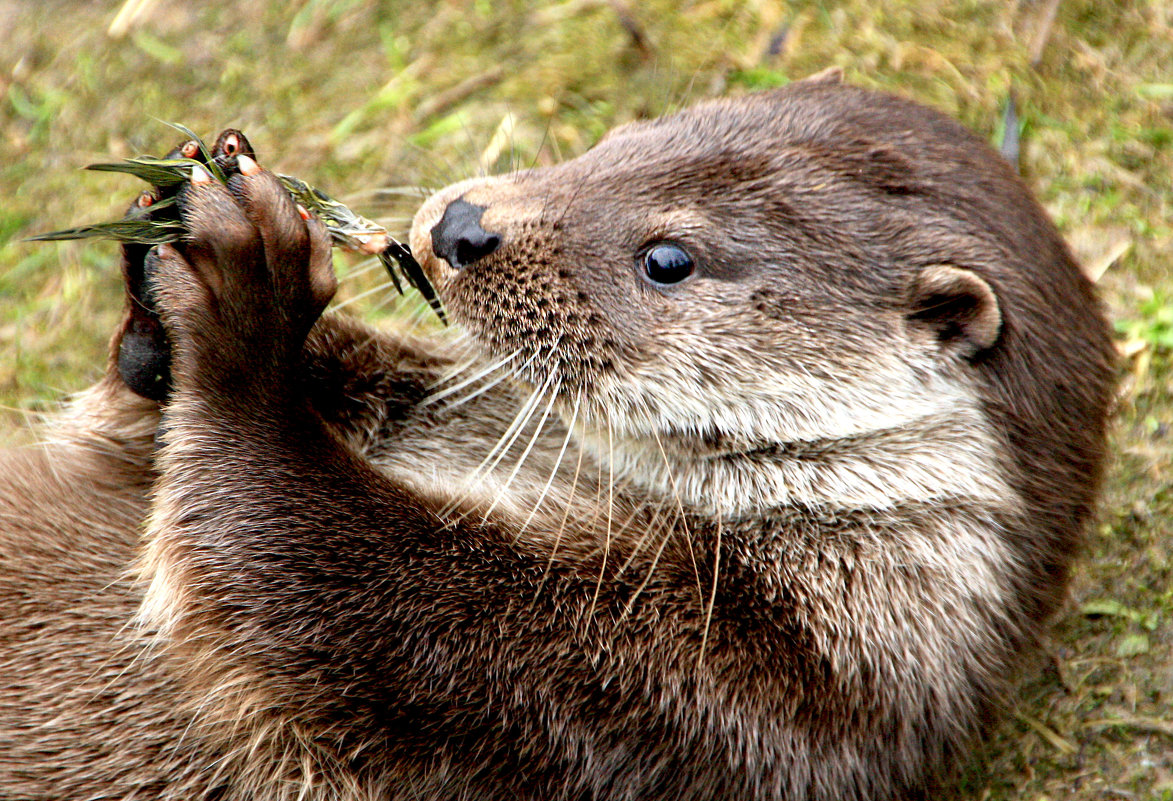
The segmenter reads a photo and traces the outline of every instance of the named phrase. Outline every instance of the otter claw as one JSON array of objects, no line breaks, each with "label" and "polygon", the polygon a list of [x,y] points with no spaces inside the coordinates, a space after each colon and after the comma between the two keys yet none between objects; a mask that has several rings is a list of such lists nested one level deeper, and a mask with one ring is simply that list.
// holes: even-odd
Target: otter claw
[{"label": "otter claw", "polygon": [[247,155],[242,154],[237,157],[238,167],[241,173],[246,176],[258,175],[262,171],[258,163]]},{"label": "otter claw", "polygon": [[236,129],[225,129],[218,136],[210,151],[212,160],[226,177],[242,171],[239,162],[240,158],[256,159],[255,152],[247,138],[242,132]]}]

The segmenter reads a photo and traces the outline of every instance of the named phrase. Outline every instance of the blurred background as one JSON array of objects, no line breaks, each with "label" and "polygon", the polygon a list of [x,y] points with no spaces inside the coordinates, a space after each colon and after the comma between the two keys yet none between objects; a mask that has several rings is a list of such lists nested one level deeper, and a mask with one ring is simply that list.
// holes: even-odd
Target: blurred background
[{"label": "blurred background", "polygon": [[[776,86],[829,66],[840,65],[851,82],[907,95],[953,115],[994,143],[1018,136],[1020,169],[1099,285],[1117,328],[1122,360],[1115,452],[1102,515],[1038,676],[1022,688],[968,789],[981,799],[1173,799],[1173,367],[1173,4],[1166,0],[919,0],[623,2],[596,0],[538,3],[462,0],[433,3],[356,0],[237,0],[233,2],[0,0],[0,444],[29,440],[28,421],[101,375],[121,302],[116,246],[108,242],[26,243],[27,235],[118,217],[141,187],[132,177],[82,171],[86,164],[141,154],[163,155],[181,137],[159,121],[180,122],[209,138],[228,125],[245,130],[265,165],[312,182],[402,235],[426,192],[471,175],[558,161],[581,153],[615,124],[669,112],[696,99]],[[380,274],[339,255],[340,303],[374,322],[418,307],[415,298],[399,299]]]}]

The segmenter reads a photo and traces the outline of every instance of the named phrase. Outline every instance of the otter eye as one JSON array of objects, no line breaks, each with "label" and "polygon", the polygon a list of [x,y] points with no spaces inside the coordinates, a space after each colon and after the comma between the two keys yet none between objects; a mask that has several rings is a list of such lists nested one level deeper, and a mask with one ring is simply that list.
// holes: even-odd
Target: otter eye
[{"label": "otter eye", "polygon": [[692,257],[683,248],[674,244],[665,243],[653,246],[644,254],[643,263],[645,273],[652,282],[665,285],[678,283],[689,277],[694,272],[694,263]]}]

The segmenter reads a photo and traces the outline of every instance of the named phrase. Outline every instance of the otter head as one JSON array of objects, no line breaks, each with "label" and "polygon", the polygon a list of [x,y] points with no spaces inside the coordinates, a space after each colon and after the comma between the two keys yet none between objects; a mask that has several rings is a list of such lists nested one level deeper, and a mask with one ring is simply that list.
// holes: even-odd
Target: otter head
[{"label": "otter head", "polygon": [[[663,119],[619,127],[583,156],[557,166],[457,184],[435,195],[417,214],[410,243],[451,311],[492,359],[506,359],[517,380],[557,397],[563,416],[616,472],[711,511],[737,515],[789,502],[860,507],[953,496],[1005,497],[1021,464],[1007,457],[1006,403],[1015,419],[1060,405],[1013,350],[1062,347],[1047,331],[1072,303],[1097,318],[1093,300],[1050,225],[1005,164],[979,140],[939,114],[909,102],[841,85],[835,76],[821,76],[769,93],[705,103]],[[1078,366],[1064,365],[1042,380],[1079,384]]]}]

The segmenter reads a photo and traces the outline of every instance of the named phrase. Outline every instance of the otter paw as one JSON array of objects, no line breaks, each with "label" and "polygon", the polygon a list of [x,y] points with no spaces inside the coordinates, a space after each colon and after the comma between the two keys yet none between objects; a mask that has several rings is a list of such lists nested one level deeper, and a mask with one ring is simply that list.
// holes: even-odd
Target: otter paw
[{"label": "otter paw", "polygon": [[257,164],[245,142],[234,133],[221,136],[213,156],[229,177],[226,186],[201,167],[193,167],[191,181],[182,187],[177,198],[178,215],[187,232],[182,241],[153,248],[148,261],[152,289],[176,353],[176,383],[190,377],[202,383],[210,379],[217,383],[271,379],[296,364],[307,334],[335,291],[329,233],[321,222],[297,206],[277,177]]}]

